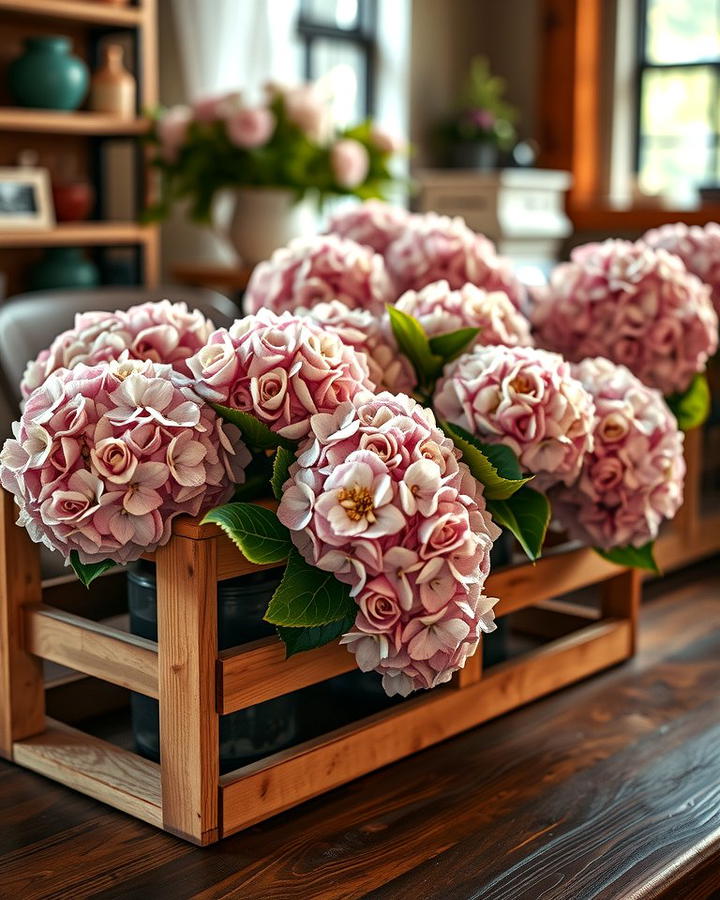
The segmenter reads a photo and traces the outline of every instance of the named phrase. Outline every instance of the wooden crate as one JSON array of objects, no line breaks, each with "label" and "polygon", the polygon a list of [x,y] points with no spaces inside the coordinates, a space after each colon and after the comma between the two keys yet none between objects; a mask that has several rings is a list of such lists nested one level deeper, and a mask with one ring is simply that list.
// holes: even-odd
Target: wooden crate
[{"label": "wooden crate", "polygon": [[[15,523],[13,499],[3,492],[3,514],[0,535],[0,755],[196,844],[209,844],[315,796],[628,658],[634,651],[640,581],[634,571],[619,568],[584,548],[549,555],[536,565],[521,565],[498,571],[488,579],[488,591],[501,599],[495,611],[499,617],[533,606],[545,609],[549,620],[581,626],[563,636],[483,673],[479,651],[448,685],[221,776],[219,770],[219,716],[353,670],[355,658],[337,643],[286,659],[280,639],[266,638],[218,654],[216,582],[256,570],[217,528],[186,519],[176,521],[171,541],[155,553],[158,589],[158,642],[152,642],[43,604],[37,548]],[[43,658],[159,700],[161,765],[45,717]],[[559,595],[593,584],[603,585],[600,612],[553,601]]]}]

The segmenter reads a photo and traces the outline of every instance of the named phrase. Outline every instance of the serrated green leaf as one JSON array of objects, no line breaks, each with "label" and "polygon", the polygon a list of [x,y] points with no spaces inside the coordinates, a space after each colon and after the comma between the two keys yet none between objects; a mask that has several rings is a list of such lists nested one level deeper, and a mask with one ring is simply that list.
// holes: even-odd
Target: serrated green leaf
[{"label": "serrated green leaf", "polygon": [[244,442],[253,450],[271,450],[281,446],[293,450],[297,448],[297,443],[283,437],[272,431],[261,421],[249,413],[218,404],[211,404],[223,420],[235,425],[241,432]]},{"label": "serrated green leaf", "polygon": [[332,573],[322,571],[308,564],[294,547],[288,557],[288,561],[282,581],[272,597],[264,619],[274,625],[294,628],[321,626],[344,619],[358,610],[350,594],[350,587],[338,581]]},{"label": "serrated green leaf", "polygon": [[687,390],[680,394],[674,394],[666,397],[666,401],[677,420],[679,429],[686,431],[701,426],[706,420],[709,414],[711,406],[711,396],[706,376],[702,374],[696,374]]},{"label": "serrated green leaf", "polygon": [[291,627],[277,626],[277,630],[286,647],[286,659],[299,652],[308,651],[332,642],[351,629],[355,620],[356,610],[342,618],[324,625],[309,627]]},{"label": "serrated green leaf", "polygon": [[78,552],[73,550],[70,554],[69,560],[72,567],[78,577],[85,587],[89,588],[90,584],[98,577],[118,564],[111,560],[107,559],[98,563],[90,564],[85,564],[80,561]]},{"label": "serrated green leaf", "polygon": [[[498,445],[485,445],[477,438],[459,426],[438,419],[439,426],[453,441],[460,451],[473,476],[485,486],[484,494],[486,498],[502,500],[510,497],[531,480],[534,476],[523,477],[519,464],[510,448]],[[503,474],[499,471],[498,466],[502,469]]]},{"label": "serrated green leaf", "polygon": [[295,460],[295,454],[291,451],[283,447],[278,447],[274,458],[271,482],[273,493],[276,499],[280,500],[282,496],[282,487],[289,477],[289,469],[291,465]]},{"label": "serrated green leaf", "polygon": [[508,498],[503,500],[495,499],[487,501],[487,508],[495,522],[509,531],[516,537],[529,559],[534,561],[540,557],[551,514],[550,504],[546,497],[533,489],[524,487]]},{"label": "serrated green leaf", "polygon": [[400,350],[410,361],[415,371],[420,386],[430,386],[441,374],[444,362],[442,357],[432,352],[427,335],[417,319],[388,303],[387,308],[393,333]]},{"label": "serrated green leaf", "polygon": [[662,574],[654,558],[654,540],[638,548],[629,546],[605,550],[595,547],[596,552],[605,559],[622,566],[646,570],[658,574]]},{"label": "serrated green leaf", "polygon": [[276,513],[255,504],[240,502],[232,502],[209,511],[201,524],[214,523],[220,526],[250,562],[261,565],[281,562],[286,559],[292,547],[289,530],[278,520]]},{"label": "serrated green leaf", "polygon": [[429,339],[429,345],[432,352],[442,358],[446,364],[455,359],[468,349],[475,341],[480,331],[479,327],[467,327],[454,331],[434,336]]}]

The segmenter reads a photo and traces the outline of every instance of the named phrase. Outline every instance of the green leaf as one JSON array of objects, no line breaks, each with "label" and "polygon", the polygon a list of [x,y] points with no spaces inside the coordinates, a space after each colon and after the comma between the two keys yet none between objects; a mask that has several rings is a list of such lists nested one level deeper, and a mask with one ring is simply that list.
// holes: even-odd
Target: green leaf
[{"label": "green leaf", "polygon": [[505,500],[493,499],[487,501],[487,508],[496,523],[510,531],[517,539],[528,557],[533,561],[540,557],[551,514],[550,503],[544,495],[528,487],[524,487]]},{"label": "green leaf", "polygon": [[622,566],[647,570],[657,574],[662,574],[654,558],[654,540],[638,548],[631,546],[622,547],[605,550],[598,548],[594,548],[598,554],[609,561]]},{"label": "green leaf", "polygon": [[98,563],[86,564],[80,561],[78,552],[73,550],[70,554],[69,560],[72,567],[78,577],[85,587],[89,588],[90,584],[98,577],[118,564],[112,560],[107,559]]},{"label": "green leaf", "polygon": [[510,497],[531,480],[534,476],[523,477],[519,464],[511,449],[502,445],[485,445],[474,436],[459,426],[438,419],[441,428],[453,441],[462,453],[464,462],[468,465],[473,476],[485,486],[484,496],[488,499],[504,500]]},{"label": "green leaf", "polygon": [[214,523],[220,526],[250,562],[260,565],[282,562],[286,559],[292,547],[289,531],[278,519],[275,512],[254,504],[242,502],[232,502],[209,511],[201,524]]},{"label": "green leaf", "polygon": [[429,345],[432,352],[443,358],[445,363],[452,361],[468,349],[474,342],[481,328],[466,327],[461,329],[432,337],[429,340]]},{"label": "green leaf", "polygon": [[289,467],[295,460],[295,454],[291,451],[281,446],[277,449],[273,465],[273,470],[271,482],[273,493],[276,499],[280,500],[282,496],[282,487],[289,477]]},{"label": "green leaf", "polygon": [[444,362],[443,358],[432,351],[426,334],[417,319],[388,303],[387,308],[394,336],[401,352],[410,360],[416,373],[419,383],[423,386],[431,385],[441,374]]},{"label": "green leaf", "polygon": [[683,393],[670,395],[666,399],[667,403],[677,420],[680,429],[686,431],[701,426],[706,420],[709,414],[711,405],[711,396],[706,376],[702,374],[696,374],[687,390]]},{"label": "green leaf", "polygon": [[277,630],[286,647],[286,658],[298,653],[316,648],[332,642],[351,629],[355,620],[356,610],[342,618],[324,625],[309,627],[291,627],[277,626]]},{"label": "green leaf", "polygon": [[267,609],[265,620],[275,625],[295,628],[321,626],[344,619],[357,611],[356,604],[350,596],[350,587],[338,581],[332,573],[322,571],[306,563],[298,551],[293,548],[290,552],[286,569],[281,583],[276,590]]},{"label": "green leaf", "polygon": [[293,450],[297,447],[296,443],[273,432],[267,426],[254,416],[245,412],[218,404],[211,404],[222,419],[238,427],[246,444],[253,450],[271,450],[281,446]]}]

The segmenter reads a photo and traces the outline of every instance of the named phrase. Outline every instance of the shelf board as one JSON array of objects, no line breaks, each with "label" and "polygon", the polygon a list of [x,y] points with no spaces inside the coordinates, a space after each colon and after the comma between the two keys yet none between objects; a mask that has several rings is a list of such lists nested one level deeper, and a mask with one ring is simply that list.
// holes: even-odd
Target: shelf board
[{"label": "shelf board", "polygon": [[51,230],[30,230],[0,231],[0,248],[19,248],[69,246],[98,246],[131,245],[144,243],[154,236],[154,226],[143,226],[135,223],[119,222],[80,222],[76,223],[61,223]]},{"label": "shelf board", "polygon": [[135,28],[143,23],[144,13],[142,7],[119,7],[93,0],[0,0],[0,11],[14,12],[25,16],[34,15],[56,20],[80,22],[130,28]]},{"label": "shelf board", "polygon": [[683,222],[689,225],[702,225],[714,221],[720,221],[720,206],[710,206],[694,209],[676,210],[661,208],[631,208],[623,209],[598,206],[588,207],[571,207],[568,208],[568,215],[577,231],[642,231],[668,223]]},{"label": "shelf board", "polygon": [[51,110],[8,107],[0,107],[0,131],[59,133],[102,136],[142,135],[149,130],[150,122],[145,118],[126,120],[109,114],[86,111],[68,112]]}]

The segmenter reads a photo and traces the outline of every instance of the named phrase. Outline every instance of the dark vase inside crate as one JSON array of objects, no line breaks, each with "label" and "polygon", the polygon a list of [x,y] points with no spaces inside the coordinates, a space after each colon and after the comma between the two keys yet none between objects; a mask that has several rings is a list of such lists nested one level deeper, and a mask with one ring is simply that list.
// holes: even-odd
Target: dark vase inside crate
[{"label": "dark vase inside crate", "polygon": [[[482,644],[483,670],[508,659],[507,632],[507,617],[502,617],[495,620],[497,627],[495,631],[488,635],[483,636]],[[490,558],[491,571],[509,565],[512,561],[512,556],[514,544],[514,537],[504,529],[493,545]]]},{"label": "dark vase inside crate", "polygon": [[[222,774],[274,753],[298,742],[301,736],[299,704],[296,695],[284,695],[220,718],[220,765]],[[257,572],[218,583],[218,617],[219,651],[275,634],[275,629],[262,619],[270,599],[282,576],[282,569]],[[157,603],[155,565],[141,561],[128,570],[128,599],[132,634],[157,641]],[[133,692],[131,699],[133,732],[138,751],[146,757],[159,762],[159,720],[158,701]]]}]

